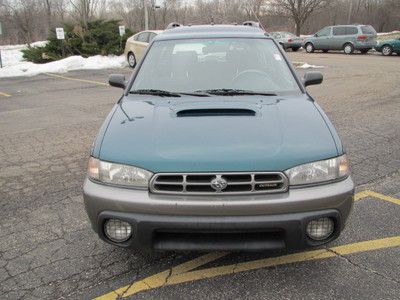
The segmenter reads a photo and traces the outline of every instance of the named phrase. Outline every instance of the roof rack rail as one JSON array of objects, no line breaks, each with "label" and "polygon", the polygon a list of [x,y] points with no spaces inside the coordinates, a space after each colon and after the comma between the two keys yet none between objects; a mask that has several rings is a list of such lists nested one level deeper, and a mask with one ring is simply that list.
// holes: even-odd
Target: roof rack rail
[{"label": "roof rack rail", "polygon": [[253,21],[246,21],[241,24],[244,26],[258,27],[261,28],[261,26],[259,22]]},{"label": "roof rack rail", "polygon": [[172,29],[174,28],[183,26],[182,24],[175,22],[173,22],[169,24],[166,28],[166,30],[168,29]]}]

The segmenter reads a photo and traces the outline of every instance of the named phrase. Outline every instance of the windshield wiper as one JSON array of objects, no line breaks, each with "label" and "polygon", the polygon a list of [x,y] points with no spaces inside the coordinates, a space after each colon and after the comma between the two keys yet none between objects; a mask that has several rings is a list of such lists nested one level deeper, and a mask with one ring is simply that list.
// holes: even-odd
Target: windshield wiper
[{"label": "windshield wiper", "polygon": [[271,96],[275,96],[278,94],[266,92],[260,92],[247,90],[233,89],[212,89],[210,90],[199,90],[194,92],[197,93],[206,93],[214,95],[228,96],[243,95],[256,95]]},{"label": "windshield wiper", "polygon": [[171,92],[163,90],[149,89],[139,89],[137,90],[133,90],[128,93],[132,94],[149,95],[151,95],[165,97],[180,97],[182,96],[178,93]]},{"label": "windshield wiper", "polygon": [[138,90],[133,90],[128,93],[132,94],[153,95],[165,97],[181,97],[181,95],[195,96],[198,97],[210,97],[210,94],[205,93],[201,92],[171,92],[163,90],[149,89],[140,89]]},{"label": "windshield wiper", "polygon": [[184,95],[192,96],[201,97],[210,97],[210,95],[211,94],[205,93],[202,91],[196,91],[194,92],[180,92],[177,94]]}]

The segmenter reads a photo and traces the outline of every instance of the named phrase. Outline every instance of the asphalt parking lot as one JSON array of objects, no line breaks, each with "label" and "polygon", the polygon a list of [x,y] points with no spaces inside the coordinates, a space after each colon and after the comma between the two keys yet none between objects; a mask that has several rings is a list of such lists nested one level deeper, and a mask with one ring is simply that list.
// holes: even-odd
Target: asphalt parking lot
[{"label": "asphalt parking lot", "polygon": [[[215,299],[250,298],[279,299],[400,299],[400,120],[400,56],[384,57],[377,55],[347,55],[335,53],[288,53],[292,60],[323,66],[324,81],[322,85],[308,88],[312,95],[330,117],[342,138],[350,158],[357,191],[354,208],[346,229],[339,239],[325,247],[297,253],[276,252],[258,253],[167,253],[152,259],[145,259],[130,250],[116,248],[99,240],[91,229],[83,206],[82,189],[89,149],[100,125],[121,93],[119,89],[111,88],[105,83],[109,74],[121,70],[79,71],[61,75],[45,74],[29,78],[0,79],[0,299],[89,299],[93,298],[114,299],[121,297],[135,299],[178,299],[201,298]],[[131,74],[127,68],[124,73]]]}]

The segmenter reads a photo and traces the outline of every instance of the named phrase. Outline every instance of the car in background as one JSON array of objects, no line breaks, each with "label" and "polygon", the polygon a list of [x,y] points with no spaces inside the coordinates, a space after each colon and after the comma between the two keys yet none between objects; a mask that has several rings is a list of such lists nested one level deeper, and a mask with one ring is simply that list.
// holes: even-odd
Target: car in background
[{"label": "car in background", "polygon": [[134,68],[139,60],[141,59],[143,55],[145,50],[149,44],[158,34],[163,31],[157,30],[151,30],[149,31],[143,31],[138,33],[127,39],[124,54],[127,59],[128,63],[131,68]]},{"label": "car in background", "polygon": [[400,55],[400,38],[396,38],[398,39],[395,39],[379,41],[378,42],[374,49],[377,51],[382,53],[382,55],[386,56],[390,56],[394,53],[397,53],[397,55]]},{"label": "car in background", "polygon": [[312,53],[316,50],[321,50],[326,53],[330,50],[342,50],[347,54],[351,54],[356,50],[360,51],[362,54],[366,54],[370,50],[376,46],[377,33],[373,27],[369,25],[338,25],[334,26],[329,26],[322,29],[312,36],[305,39],[304,42],[304,47],[307,53]]},{"label": "car in background", "polygon": [[293,34],[289,32],[272,32],[268,33],[286,50],[287,49],[291,49],[295,52],[299,50],[302,46],[302,39]]}]

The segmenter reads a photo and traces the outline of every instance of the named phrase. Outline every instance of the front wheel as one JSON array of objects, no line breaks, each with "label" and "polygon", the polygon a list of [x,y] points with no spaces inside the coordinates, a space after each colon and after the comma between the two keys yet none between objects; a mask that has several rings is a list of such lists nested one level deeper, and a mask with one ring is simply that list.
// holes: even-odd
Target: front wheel
[{"label": "front wheel", "polygon": [[391,56],[393,52],[393,50],[391,46],[389,45],[385,45],[384,47],[383,45],[382,51],[382,55],[385,56]]},{"label": "front wheel", "polygon": [[349,55],[353,53],[354,51],[354,46],[352,44],[348,43],[349,44],[345,44],[343,49],[344,49],[345,54]]},{"label": "front wheel", "polygon": [[131,52],[129,52],[127,57],[128,63],[131,68],[134,68],[136,65],[136,60],[135,55]]},{"label": "front wheel", "polygon": [[311,43],[307,43],[305,46],[306,52],[309,53],[313,53],[315,50],[314,45]]}]

